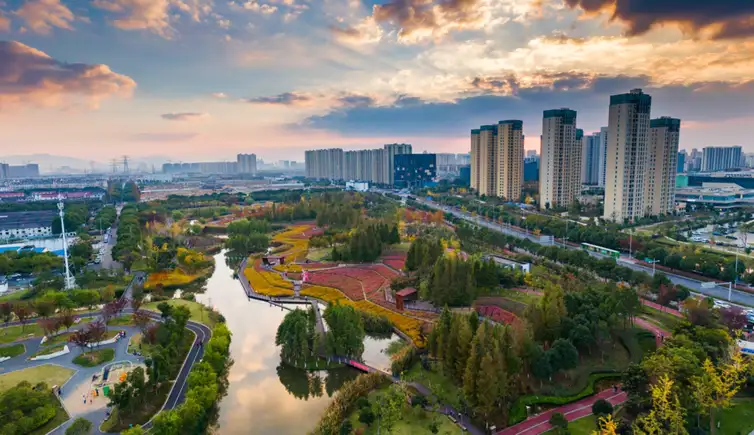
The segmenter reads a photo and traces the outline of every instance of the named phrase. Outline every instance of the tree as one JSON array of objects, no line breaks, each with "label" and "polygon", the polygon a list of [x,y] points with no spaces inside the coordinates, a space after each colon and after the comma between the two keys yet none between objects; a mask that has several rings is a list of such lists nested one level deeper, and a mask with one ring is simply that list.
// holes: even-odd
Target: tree
[{"label": "tree", "polygon": [[599,399],[593,403],[592,408],[592,413],[598,417],[602,416],[611,415],[613,411],[613,407],[611,403],[604,399]]},{"label": "tree", "polygon": [[89,339],[91,343],[96,343],[101,342],[107,332],[106,325],[102,320],[98,320],[89,324],[86,328]]},{"label": "tree", "polygon": [[139,312],[140,309],[143,303],[143,299],[139,297],[134,297],[134,298],[130,300],[130,303],[132,308],[134,312],[135,313]]},{"label": "tree", "polygon": [[752,365],[749,359],[745,360],[737,350],[732,352],[731,361],[716,368],[708,358],[703,364],[703,372],[701,376],[693,377],[691,381],[694,397],[701,410],[703,415],[710,415],[710,429],[712,434],[716,432],[715,419],[715,411],[731,407],[731,400],[740,389],[746,379]]},{"label": "tree", "polygon": [[2,302],[0,305],[0,314],[1,315],[6,328],[12,319],[13,311],[13,307],[10,303],[6,302]]},{"label": "tree", "polygon": [[339,432],[340,435],[350,435],[353,430],[353,427],[350,421],[351,420],[345,420],[341,425]]},{"label": "tree", "polygon": [[58,323],[58,319],[45,318],[47,319],[39,319],[37,322],[39,326],[42,330],[46,336],[50,336],[59,329]]},{"label": "tree", "polygon": [[324,318],[329,328],[325,337],[325,344],[327,351],[331,354],[342,356],[359,358],[362,354],[364,349],[363,340],[365,335],[362,318],[359,312],[353,307],[349,305],[331,304],[325,309]]},{"label": "tree", "polygon": [[300,367],[306,364],[313,354],[313,344],[310,339],[311,335],[309,317],[306,311],[296,309],[287,314],[277,330],[275,342],[276,346],[281,346],[281,359],[285,362],[292,365]]},{"label": "tree", "polygon": [[165,302],[162,302],[157,305],[158,310],[161,312],[162,319],[166,319],[172,316],[173,308],[169,303]]},{"label": "tree", "polygon": [[592,432],[592,435],[617,435],[618,428],[616,423],[613,419],[612,414],[607,415],[598,418],[598,431]]},{"label": "tree", "polygon": [[550,425],[554,428],[554,434],[565,434],[569,432],[567,432],[568,426],[568,422],[566,418],[563,414],[559,412],[554,412],[551,416],[549,420]]},{"label": "tree", "polygon": [[82,352],[86,352],[87,347],[91,341],[90,336],[88,329],[82,329],[75,331],[71,334],[69,338],[69,342],[73,343],[81,348]]},{"label": "tree", "polygon": [[140,330],[144,334],[148,326],[151,322],[151,318],[146,312],[142,311],[135,311],[132,315],[133,322]]},{"label": "tree", "polygon": [[59,316],[60,325],[65,326],[67,331],[69,331],[71,326],[72,326],[76,323],[77,317],[73,315],[70,311],[71,310],[66,310]]},{"label": "tree", "polygon": [[667,375],[663,375],[656,384],[651,386],[651,395],[652,407],[649,413],[641,416],[634,422],[633,428],[633,432],[638,435],[687,435],[688,432],[685,427],[685,419],[686,411],[681,405],[678,395],[673,390],[674,381],[670,379]]},{"label": "tree", "polygon": [[369,426],[373,423],[376,417],[375,418],[374,412],[373,412],[371,407],[366,407],[368,408],[362,408],[359,413],[359,422],[363,423]]},{"label": "tree", "polygon": [[13,312],[21,323],[23,332],[25,325],[24,321],[30,317],[31,313],[28,307],[25,303],[15,303],[12,307]]},{"label": "tree", "polygon": [[548,351],[551,355],[550,359],[553,371],[568,370],[575,368],[578,363],[578,352],[572,343],[566,339],[559,339],[554,342],[552,346]]},{"label": "tree", "polygon": [[406,394],[405,387],[401,384],[392,384],[388,389],[386,393],[383,397],[377,412],[380,420],[379,423],[381,428],[383,428],[389,433],[390,433],[396,422],[401,418],[402,410],[406,402]]},{"label": "tree", "polygon": [[121,431],[121,435],[144,435],[145,433],[141,426],[138,425],[123,431]]},{"label": "tree", "polygon": [[78,417],[66,430],[65,435],[86,435],[90,434],[93,426],[91,422],[84,418]]},{"label": "tree", "polygon": [[720,322],[728,328],[730,332],[742,330],[748,324],[748,319],[744,310],[737,306],[732,306],[719,309],[720,317]]}]

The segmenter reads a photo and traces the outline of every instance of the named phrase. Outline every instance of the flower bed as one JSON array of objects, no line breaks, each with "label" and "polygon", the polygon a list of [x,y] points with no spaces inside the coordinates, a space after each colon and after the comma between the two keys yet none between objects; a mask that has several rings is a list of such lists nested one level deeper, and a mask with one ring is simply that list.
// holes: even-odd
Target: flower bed
[{"label": "flower bed", "polygon": [[364,300],[364,295],[360,282],[356,279],[346,276],[348,275],[332,273],[333,272],[329,270],[327,271],[310,272],[308,282],[313,284],[335,288],[341,291],[352,300]]},{"label": "flower bed", "polygon": [[396,270],[404,270],[405,264],[405,260],[403,259],[382,259],[383,263],[391,267]]},{"label": "flower bed", "polygon": [[280,272],[284,272],[301,273],[302,271],[302,266],[297,264],[291,263],[289,264],[280,264],[273,266],[273,269]]},{"label": "flower bed", "polygon": [[370,313],[387,317],[396,328],[411,338],[415,345],[419,347],[423,347],[425,343],[421,336],[422,321],[405,316],[386,308],[364,300],[355,303],[357,309]]},{"label": "flower bed", "polygon": [[384,265],[380,264],[374,264],[369,268],[379,274],[388,281],[400,275],[396,271]]},{"label": "flower bed", "polygon": [[512,324],[518,321],[518,317],[512,313],[508,312],[497,306],[487,305],[478,305],[476,308],[477,312],[482,316],[486,317],[496,322],[506,324]]},{"label": "flower bed", "polygon": [[308,238],[302,238],[302,233],[306,235],[306,231],[310,229],[313,225],[296,225],[281,233],[275,235],[272,239],[273,241],[282,243],[288,246],[282,251],[276,254],[285,257],[292,257],[296,260],[301,260],[305,259],[308,249]]},{"label": "flower bed", "polygon": [[329,303],[334,303],[348,305],[353,305],[352,301],[346,297],[343,293],[336,289],[328,287],[316,285],[307,285],[299,292],[303,296],[307,296],[316,298]]},{"label": "flower bed", "polygon": [[333,274],[346,276],[357,280],[361,283],[362,287],[367,294],[373,293],[373,292],[390,282],[378,273],[368,268],[346,267],[344,268],[339,268],[328,271]]},{"label": "flower bed", "polygon": [[283,279],[278,273],[264,270],[260,265],[260,260],[256,260],[253,266],[248,267],[244,270],[244,274],[249,281],[252,288],[256,293],[268,296],[290,296],[294,294],[292,283]]},{"label": "flower bed", "polygon": [[154,290],[158,285],[162,285],[163,288],[173,288],[188,285],[204,275],[202,274],[188,274],[179,268],[173,270],[156,272],[150,273],[144,285],[145,290]]}]

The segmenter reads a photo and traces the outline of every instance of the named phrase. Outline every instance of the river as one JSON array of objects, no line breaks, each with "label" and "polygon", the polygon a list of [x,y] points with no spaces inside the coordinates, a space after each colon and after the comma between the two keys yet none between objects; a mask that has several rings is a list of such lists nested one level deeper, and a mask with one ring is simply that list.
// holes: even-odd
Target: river
[{"label": "river", "polygon": [[[218,310],[225,318],[227,324],[233,335],[230,352],[234,362],[228,376],[229,385],[227,395],[221,400],[218,420],[219,432],[223,434],[298,435],[306,433],[315,426],[334,393],[344,382],[358,376],[356,370],[347,368],[311,373],[281,365],[279,355],[280,350],[274,343],[276,331],[287,311],[261,302],[247,299],[238,281],[233,278],[233,269],[228,265],[224,251],[214,256],[216,266],[213,275],[208,279],[205,293],[196,295],[197,300]],[[383,351],[394,337],[381,339],[366,337],[365,343],[364,361],[379,367],[389,366],[389,359]]]}]

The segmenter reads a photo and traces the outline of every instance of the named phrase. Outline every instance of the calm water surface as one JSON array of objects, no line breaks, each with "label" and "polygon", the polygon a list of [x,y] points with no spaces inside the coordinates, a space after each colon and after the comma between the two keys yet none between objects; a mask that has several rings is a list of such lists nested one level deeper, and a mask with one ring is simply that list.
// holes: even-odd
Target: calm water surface
[{"label": "calm water surface", "polygon": [[[228,377],[229,385],[227,396],[220,402],[219,432],[223,434],[260,434],[293,435],[304,434],[314,427],[335,391],[345,382],[358,375],[357,371],[349,368],[311,373],[281,365],[279,355],[280,350],[274,343],[276,331],[287,311],[258,301],[248,301],[238,281],[233,279],[233,269],[226,264],[225,252],[214,256],[216,265],[214,275],[208,279],[205,293],[196,295],[198,300],[217,309],[226,319],[227,324],[232,332],[231,355],[234,361]],[[378,339],[366,338],[364,360],[379,367],[389,364],[389,360],[383,351],[391,339]]]}]

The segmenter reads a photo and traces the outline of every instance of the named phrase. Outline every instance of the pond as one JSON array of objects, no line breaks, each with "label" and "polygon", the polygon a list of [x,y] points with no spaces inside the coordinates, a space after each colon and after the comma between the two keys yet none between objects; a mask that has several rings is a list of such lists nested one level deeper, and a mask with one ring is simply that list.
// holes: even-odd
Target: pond
[{"label": "pond", "polygon": [[[315,426],[334,393],[345,382],[354,378],[360,373],[350,368],[309,373],[280,364],[279,349],[274,343],[276,332],[287,311],[259,301],[248,301],[239,282],[233,278],[233,268],[227,264],[224,251],[214,256],[216,266],[213,275],[207,280],[205,293],[196,295],[197,300],[218,310],[225,318],[228,326],[232,333],[231,356],[234,362],[228,376],[229,385],[227,395],[221,400],[218,421],[220,434],[305,434]],[[389,358],[383,351],[394,337],[377,339],[365,338],[365,361],[378,367],[389,366]]]}]

